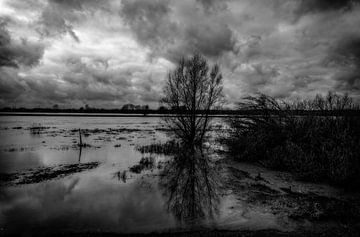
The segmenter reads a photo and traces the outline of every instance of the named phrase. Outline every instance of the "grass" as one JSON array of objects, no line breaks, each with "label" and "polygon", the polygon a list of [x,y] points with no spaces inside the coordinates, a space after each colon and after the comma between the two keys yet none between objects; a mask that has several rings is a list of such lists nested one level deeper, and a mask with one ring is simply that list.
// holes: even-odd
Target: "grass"
[{"label": "grass", "polygon": [[149,170],[154,168],[156,163],[156,161],[154,157],[144,157],[140,160],[139,164],[137,164],[129,168],[130,171],[137,174],[141,173],[144,170]]},{"label": "grass", "polygon": [[294,110],[308,110],[321,112],[335,111],[339,112],[360,111],[348,96],[329,93],[326,97],[318,96],[312,100],[301,101],[293,104],[280,101],[265,95],[261,95],[246,98],[244,102],[239,104],[239,109],[250,109],[259,111],[259,115],[239,118],[232,118],[228,120],[231,130],[230,137],[225,141],[235,159],[243,161],[259,161],[269,167],[294,173],[304,180],[320,182],[325,181],[347,187],[360,187],[360,116],[317,116],[309,114],[298,116],[294,114]]},{"label": "grass", "polygon": [[149,145],[137,146],[136,145],[136,150],[137,150],[143,154],[147,153],[154,154],[172,155],[178,152],[180,148],[180,144],[173,140],[170,140],[170,141],[163,143],[154,143]]},{"label": "grass", "polygon": [[37,135],[41,134],[42,131],[48,128],[48,127],[43,126],[39,123],[33,123],[31,127],[29,128],[31,136],[32,135]]}]

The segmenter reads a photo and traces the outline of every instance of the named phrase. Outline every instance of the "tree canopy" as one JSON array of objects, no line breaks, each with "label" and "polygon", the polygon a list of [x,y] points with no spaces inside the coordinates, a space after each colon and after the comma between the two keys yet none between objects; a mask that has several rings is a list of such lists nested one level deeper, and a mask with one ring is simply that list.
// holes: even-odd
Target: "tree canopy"
[{"label": "tree canopy", "polygon": [[173,117],[166,117],[165,120],[168,126],[174,131],[176,135],[184,141],[190,143],[201,143],[210,127],[210,119],[209,114],[211,110],[221,106],[222,98],[222,77],[219,65],[215,64],[210,68],[205,58],[199,54],[195,54],[189,58],[182,58],[178,63],[176,68],[168,74],[167,82],[164,88],[164,96],[160,102],[168,108],[172,108],[177,115]]}]

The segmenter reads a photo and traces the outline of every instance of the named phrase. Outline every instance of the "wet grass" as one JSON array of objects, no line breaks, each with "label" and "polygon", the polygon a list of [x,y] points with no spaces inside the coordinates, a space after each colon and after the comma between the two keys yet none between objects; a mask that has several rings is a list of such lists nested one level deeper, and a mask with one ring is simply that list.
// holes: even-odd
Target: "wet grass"
[{"label": "wet grass", "polygon": [[8,152],[24,152],[29,151],[33,151],[36,149],[33,147],[10,147],[12,148],[3,149],[3,151]]},{"label": "wet grass", "polygon": [[20,126],[16,126],[18,127],[12,127],[12,129],[22,129],[22,127]]},{"label": "wet grass", "polygon": [[130,171],[134,173],[138,174],[145,170],[150,170],[154,168],[155,168],[156,162],[154,157],[144,157],[140,160],[139,164],[137,164],[129,168]]},{"label": "wet grass", "polygon": [[175,141],[172,140],[164,143],[156,143],[148,145],[138,146],[136,146],[136,150],[137,150],[143,154],[145,153],[156,154],[170,155],[175,154],[179,151],[180,147],[179,143],[178,143]]},{"label": "wet grass", "polygon": [[47,167],[24,171],[25,172],[11,173],[0,173],[0,186],[10,186],[24,184],[38,183],[44,181],[66,176],[75,173],[80,172],[91,169],[95,168],[100,164],[97,162],[90,162],[92,163],[69,164],[65,165],[61,165],[53,167]]},{"label": "wet grass", "polygon": [[127,171],[125,170],[123,171],[118,171],[113,174],[113,178],[117,178],[117,179],[122,181],[123,183],[127,183],[126,182],[128,178]]},{"label": "wet grass", "polygon": [[30,134],[33,135],[38,135],[42,133],[42,131],[46,130],[44,129],[49,129],[50,127],[43,126],[39,123],[34,123],[30,128],[29,126]]},{"label": "wet grass", "polygon": [[295,116],[293,110],[300,109],[322,111],[336,111],[340,112],[353,111],[360,111],[352,102],[349,97],[330,93],[325,97],[318,96],[313,100],[304,101],[293,104],[278,101],[270,97],[263,95],[247,98],[245,102],[240,104],[240,108],[250,109],[258,111],[259,115],[240,118],[227,119],[231,129],[230,137],[224,140],[231,154],[237,160],[242,161],[259,162],[269,167],[294,173],[302,180],[320,182],[324,181],[347,188],[360,187],[360,116],[317,116],[313,115]]},{"label": "wet grass", "polygon": [[[146,129],[128,128],[107,128],[105,129],[95,128],[93,129],[81,129],[82,133],[87,135],[104,133],[110,135],[116,135],[124,133],[124,134],[138,132],[149,132],[153,131],[150,129]],[[70,132],[73,133],[77,133],[78,131],[78,129],[71,129]]]}]

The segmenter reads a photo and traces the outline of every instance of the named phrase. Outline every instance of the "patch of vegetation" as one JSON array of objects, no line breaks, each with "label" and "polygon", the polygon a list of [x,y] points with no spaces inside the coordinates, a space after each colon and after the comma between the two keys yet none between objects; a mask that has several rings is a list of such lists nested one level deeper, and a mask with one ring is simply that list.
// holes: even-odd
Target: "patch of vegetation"
[{"label": "patch of vegetation", "polygon": [[22,172],[9,174],[5,173],[0,173],[0,182],[1,180],[0,186],[4,186],[24,184],[37,183],[52,179],[69,175],[91,169],[95,168],[100,164],[97,162],[92,162],[88,163],[69,164],[52,167],[39,168],[34,170],[30,170]]},{"label": "patch of vegetation", "polygon": [[159,154],[170,155],[175,154],[179,151],[180,145],[179,143],[173,140],[172,140],[165,143],[156,143],[148,145],[140,146],[136,146],[136,150],[137,150],[143,154],[146,153],[155,154]]},{"label": "patch of vegetation", "polygon": [[48,129],[51,127],[47,127],[43,126],[39,123],[36,124],[35,122],[29,129],[31,134],[34,135],[39,135],[43,130]]},{"label": "patch of vegetation", "polygon": [[128,178],[127,171],[125,170],[123,171],[118,171],[113,174],[113,177],[119,179],[117,180],[121,180],[123,183],[127,183],[126,182]]},{"label": "patch of vegetation", "polygon": [[12,129],[22,129],[22,127],[20,126],[16,126],[18,127],[12,127]]},{"label": "patch of vegetation", "polygon": [[[358,115],[346,115],[348,110],[360,112],[359,107],[355,105],[347,95],[342,96],[334,93],[330,93],[325,97],[317,95],[315,99],[298,102],[293,104],[282,102],[265,95],[246,98],[245,102],[240,104],[239,109],[256,110],[259,115],[257,115],[227,119],[231,129],[230,136],[225,141],[233,157],[238,160],[245,161],[258,161],[270,167],[298,174],[303,180],[314,181],[324,181],[348,187],[360,187],[360,120]],[[316,115],[310,113],[300,116],[294,114],[297,110],[316,111]],[[327,112],[334,111],[340,112],[341,116],[321,116]]]},{"label": "patch of vegetation", "polygon": [[32,147],[22,147],[16,148],[12,147],[12,148],[5,149],[2,151],[9,152],[21,152],[28,151],[32,151],[36,148]]},{"label": "patch of vegetation", "polygon": [[90,147],[94,147],[92,145],[85,143],[81,143],[83,144],[77,144],[79,148],[80,147],[85,148]]},{"label": "patch of vegetation", "polygon": [[131,172],[139,174],[140,173],[144,170],[149,170],[154,168],[156,162],[154,157],[144,157],[140,160],[139,164],[137,164],[129,168],[129,169]]}]

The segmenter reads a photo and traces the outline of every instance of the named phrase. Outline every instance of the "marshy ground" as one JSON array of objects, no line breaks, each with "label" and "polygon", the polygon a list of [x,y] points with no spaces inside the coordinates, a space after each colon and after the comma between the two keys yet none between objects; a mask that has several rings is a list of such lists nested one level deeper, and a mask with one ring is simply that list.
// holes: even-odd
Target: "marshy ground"
[{"label": "marshy ground", "polygon": [[[5,117],[1,118],[0,128],[1,140],[0,149],[1,163],[0,228],[1,234],[7,235],[24,233],[40,235],[52,234],[65,235],[97,235],[106,233],[110,236],[118,234],[137,234],[187,236],[237,236],[274,236],[331,234],[338,235],[355,235],[359,227],[360,213],[360,197],[358,193],[325,184],[302,182],[289,173],[269,170],[260,164],[251,164],[234,161],[213,140],[208,143],[209,166],[217,175],[210,180],[217,183],[209,202],[196,207],[202,209],[211,208],[215,211],[209,216],[206,211],[194,219],[179,220],[179,209],[185,214],[187,206],[183,203],[195,203],[180,190],[187,186],[170,176],[179,172],[182,181],[194,174],[188,168],[172,162],[171,147],[175,144],[169,143],[168,131],[159,122],[158,118],[76,118],[41,117],[41,125],[36,125],[37,117]],[[88,146],[78,147],[80,127],[83,141]],[[198,193],[202,193],[201,186],[194,186]],[[176,193],[176,199],[170,198],[169,193]],[[221,128],[222,121],[217,119],[218,129]]]}]

